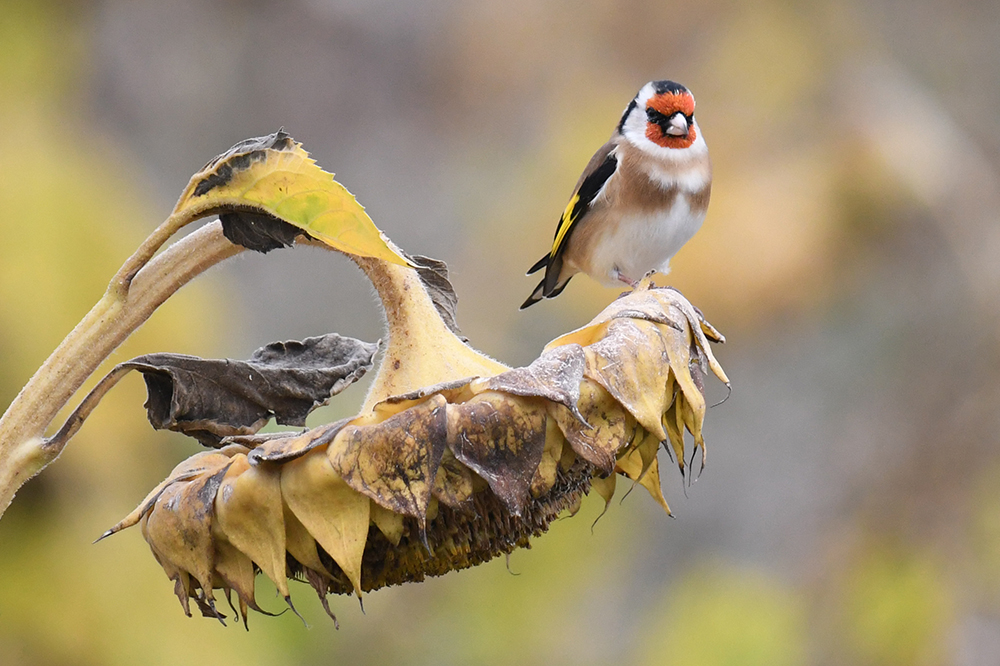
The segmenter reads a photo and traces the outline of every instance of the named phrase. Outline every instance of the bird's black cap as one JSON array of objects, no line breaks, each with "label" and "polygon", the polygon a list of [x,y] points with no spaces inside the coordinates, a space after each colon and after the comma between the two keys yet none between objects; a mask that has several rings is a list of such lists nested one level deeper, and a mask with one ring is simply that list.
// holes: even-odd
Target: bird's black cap
[{"label": "bird's black cap", "polygon": [[660,94],[671,93],[676,94],[688,92],[686,87],[673,81],[668,80],[652,81],[656,94]]}]

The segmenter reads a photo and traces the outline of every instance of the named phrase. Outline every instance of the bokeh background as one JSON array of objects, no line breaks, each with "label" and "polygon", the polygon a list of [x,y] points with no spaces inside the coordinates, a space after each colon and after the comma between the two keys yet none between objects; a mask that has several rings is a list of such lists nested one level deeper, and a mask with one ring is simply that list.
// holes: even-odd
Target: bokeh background
[{"label": "bokeh background", "polygon": [[[115,1],[0,0],[0,405],[7,405],[38,365],[98,298],[116,268],[167,213],[194,170],[237,141],[284,127],[361,199],[378,225],[405,249],[448,260],[460,299],[459,323],[477,347],[513,365],[529,363],[548,340],[589,320],[617,294],[578,277],[559,299],[516,311],[535,282],[522,274],[544,251],[580,169],[607,137],[632,94],[648,79],[672,77],[692,89],[716,169],[713,199],[704,229],[678,254],[670,278],[730,340],[716,352],[734,382],[733,396],[707,416],[708,468],[685,493],[679,476],[665,469],[664,489],[677,518],[671,521],[641,492],[631,494],[591,528],[603,505],[596,497],[528,549],[470,571],[368,595],[363,612],[352,598],[333,599],[342,629],[335,631],[308,586],[292,590],[310,629],[293,616],[251,617],[250,630],[185,616],[137,530],[91,545],[195,446],[179,435],[153,432],[144,421],[142,381],[132,377],[109,396],[59,461],[24,487],[0,524],[0,664],[170,664],[213,659],[242,664],[767,664],[974,665],[1000,663],[1000,59],[1000,3],[971,0],[710,1],[616,0],[461,2],[457,0]],[[328,253],[299,249],[235,259],[182,290],[111,361],[157,350],[242,358],[266,342],[334,331],[370,340],[382,335],[380,312],[360,272]],[[365,391],[354,387],[311,417],[318,424],[355,412]],[[271,611],[283,606],[262,578],[257,597]]]}]

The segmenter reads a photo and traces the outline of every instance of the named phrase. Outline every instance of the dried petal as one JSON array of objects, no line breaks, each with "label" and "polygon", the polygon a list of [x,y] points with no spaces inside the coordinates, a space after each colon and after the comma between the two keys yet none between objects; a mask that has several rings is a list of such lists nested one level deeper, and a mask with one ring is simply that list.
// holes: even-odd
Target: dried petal
[{"label": "dried petal", "polygon": [[189,587],[183,576],[177,577],[177,571],[189,574],[198,582],[210,607],[214,610],[214,598],[212,594],[214,565],[214,549],[211,529],[215,496],[220,484],[228,469],[228,465],[211,475],[206,474],[193,480],[171,484],[162,492],[149,513],[144,517],[145,533],[150,544],[156,544],[154,550],[168,574],[185,590]]},{"label": "dried petal", "polygon": [[227,588],[236,591],[241,607],[241,613],[246,625],[247,617],[247,608],[253,608],[260,612],[264,612],[257,606],[254,595],[254,587],[255,573],[251,559],[230,543],[222,533],[213,527],[213,536],[215,551],[215,570]]},{"label": "dried petal", "polygon": [[288,553],[305,568],[313,570],[329,578],[330,574],[320,559],[316,541],[305,527],[286,504],[282,505],[283,522],[285,529],[285,546]]},{"label": "dried petal", "polygon": [[548,412],[556,421],[574,452],[606,474],[610,474],[613,470],[617,451],[625,441],[629,430],[625,410],[603,388],[588,380],[580,384],[581,396],[579,403],[579,411],[592,427],[586,427],[563,406],[556,403],[549,403]]},{"label": "dried petal", "polygon": [[447,406],[448,445],[457,459],[486,481],[495,494],[503,501],[514,515],[521,515],[528,500],[532,477],[542,458],[546,440],[546,418],[544,406],[536,401],[495,392],[487,391],[462,404]]},{"label": "dried petal", "polygon": [[201,452],[183,461],[175,467],[164,481],[157,485],[133,511],[97,539],[99,541],[122,530],[133,526],[152,509],[154,503],[169,485],[176,482],[185,481],[204,474],[209,471],[216,471],[229,462],[229,455],[239,450],[246,450],[231,448],[227,450]]},{"label": "dried petal", "polygon": [[594,477],[591,482],[591,486],[605,501],[605,512],[615,493],[617,474],[611,474],[606,477]]},{"label": "dried petal", "polygon": [[[329,444],[335,437],[352,419],[346,418],[330,424],[320,426],[302,433],[296,433],[279,437],[269,437],[262,442],[248,454],[248,459],[253,466],[262,463],[282,463],[298,458],[315,449]],[[238,438],[239,442],[249,438]]]},{"label": "dried petal", "polygon": [[586,349],[586,376],[600,383],[613,397],[632,414],[642,427],[664,439],[666,435],[660,423],[663,414],[672,397],[665,391],[672,367],[665,362],[667,355],[658,325],[647,321],[628,319],[616,319],[609,323],[606,337]]},{"label": "dried petal", "polygon": [[356,492],[334,470],[326,455],[311,455],[293,460],[282,466],[281,481],[282,496],[293,513],[341,569],[351,582],[356,593],[361,594],[361,564],[368,533],[370,515],[368,498]]},{"label": "dried petal", "polygon": [[371,506],[371,520],[374,523],[393,546],[398,546],[403,535],[404,529],[404,523],[402,515],[386,509],[376,502],[372,501]]},{"label": "dried petal", "polygon": [[618,461],[617,468],[625,475],[645,488],[651,496],[665,511],[669,515],[673,515],[662,493],[659,476],[657,460],[654,456],[648,467],[644,469],[644,464],[639,449],[636,449]]},{"label": "dried petal", "polygon": [[446,448],[442,457],[441,463],[438,469],[434,485],[433,496],[442,503],[454,509],[462,509],[471,497],[475,489],[472,472],[467,467],[457,460],[451,450]]},{"label": "dried petal", "polygon": [[328,455],[334,471],[355,490],[371,498],[384,507],[397,513],[416,517],[424,526],[428,507],[432,496],[433,483],[446,445],[445,397],[435,394],[423,402],[380,423],[364,426],[348,425],[340,432],[328,450]]},{"label": "dried petal", "polygon": [[583,378],[587,360],[583,348],[576,344],[567,344],[545,352],[528,366],[507,371],[481,382],[490,390],[528,397],[540,397],[565,406],[577,418],[586,425],[577,407],[580,396],[580,383]]},{"label": "dried petal", "polygon": [[532,497],[537,497],[549,491],[555,483],[559,466],[559,462],[562,457],[563,447],[566,441],[557,423],[554,418],[548,417],[546,421],[546,428],[545,443],[542,456],[531,482],[530,490]]},{"label": "dried petal", "polygon": [[248,556],[274,583],[283,597],[288,596],[285,559],[285,529],[283,520],[280,481],[280,470],[273,465],[252,467],[245,456],[234,457],[215,499],[215,521],[230,543]]}]

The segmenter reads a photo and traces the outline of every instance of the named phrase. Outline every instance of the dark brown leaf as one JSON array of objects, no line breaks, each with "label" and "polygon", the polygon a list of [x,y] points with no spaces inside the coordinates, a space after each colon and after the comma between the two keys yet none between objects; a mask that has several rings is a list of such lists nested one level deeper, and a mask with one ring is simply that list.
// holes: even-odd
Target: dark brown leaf
[{"label": "dark brown leaf", "polygon": [[462,334],[457,324],[456,314],[458,298],[450,281],[448,268],[446,263],[440,260],[420,255],[404,255],[415,264],[418,275],[429,294],[436,309],[444,322],[452,332],[464,341],[469,341]]},{"label": "dark brown leaf", "polygon": [[297,227],[268,214],[233,210],[220,213],[219,217],[224,235],[230,242],[261,253],[266,253],[273,250],[292,246],[297,236],[311,237],[307,232]]},{"label": "dark brown leaf", "polygon": [[464,404],[448,405],[448,444],[456,459],[487,481],[491,489],[504,503],[512,514],[519,516],[524,512],[529,501],[529,490],[534,473],[542,459],[546,438],[546,414],[544,405],[539,401],[492,392],[483,392]]},{"label": "dark brown leaf", "polygon": [[276,342],[257,350],[248,361],[205,359],[187,355],[155,354],[138,357],[121,365],[143,373],[148,392],[147,415],[154,428],[175,430],[193,436],[206,445],[215,446],[226,436],[253,434],[274,417],[279,424],[304,426],[307,415],[363,375],[371,366],[379,343],[367,343],[333,333],[301,341]]}]

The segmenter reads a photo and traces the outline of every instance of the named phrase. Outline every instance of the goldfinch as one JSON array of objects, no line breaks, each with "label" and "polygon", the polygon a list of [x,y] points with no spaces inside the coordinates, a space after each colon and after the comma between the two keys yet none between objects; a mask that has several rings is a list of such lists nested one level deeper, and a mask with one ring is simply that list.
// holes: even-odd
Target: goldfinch
[{"label": "goldfinch", "polygon": [[711,190],[711,165],[705,140],[694,117],[695,101],[691,93],[679,83],[665,80],[646,83],[626,108],[610,140],[594,154],[580,178],[557,227],[551,251],[528,270],[528,276],[545,268],[544,278],[520,308],[524,309],[544,298],[552,298],[561,293],[572,276],[582,271],[607,286],[624,283],[633,287],[649,272],[669,273],[669,261],[700,227],[705,217]]}]

